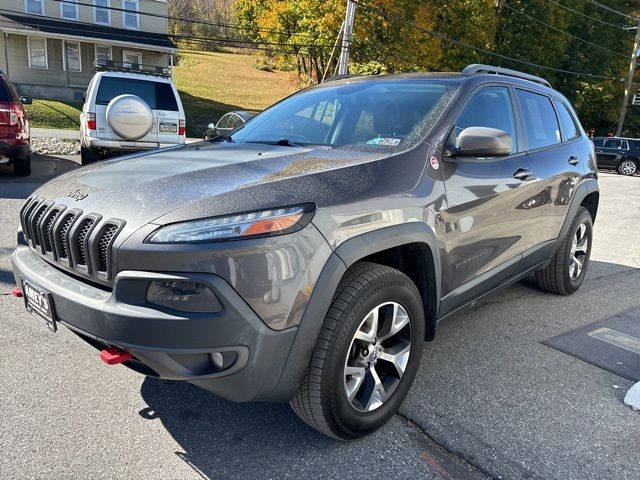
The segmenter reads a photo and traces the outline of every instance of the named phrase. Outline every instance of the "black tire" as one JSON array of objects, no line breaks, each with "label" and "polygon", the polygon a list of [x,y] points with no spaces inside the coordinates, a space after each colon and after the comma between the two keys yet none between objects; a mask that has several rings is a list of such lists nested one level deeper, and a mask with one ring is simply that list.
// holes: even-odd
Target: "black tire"
[{"label": "black tire", "polygon": [[638,170],[638,166],[636,162],[629,159],[624,159],[618,166],[617,170],[619,174],[627,176],[633,176]]},{"label": "black tire", "polygon": [[100,160],[101,156],[99,151],[94,149],[90,149],[83,146],[81,146],[81,164],[86,165]]},{"label": "black tire", "polygon": [[29,153],[25,158],[21,159],[13,159],[13,173],[18,176],[29,176],[31,173],[31,154]]},{"label": "black tire", "polygon": [[[549,265],[545,268],[535,272],[536,280],[540,289],[552,293],[560,295],[570,295],[579,289],[585,277],[589,263],[592,244],[593,224],[591,216],[588,210],[583,207],[579,207],[575,217],[565,237],[562,241],[554,257]],[[573,240],[579,229],[584,223],[586,227],[587,244],[585,253],[582,259],[582,268],[578,275],[574,278],[571,272]]]},{"label": "black tire", "polygon": [[[331,306],[322,326],[310,363],[297,392],[290,404],[297,415],[310,426],[329,436],[339,439],[355,439],[366,435],[382,427],[396,412],[409,390],[419,366],[424,340],[425,321],[421,298],[416,286],[406,275],[392,268],[372,263],[359,262],[346,272],[334,295]],[[410,319],[403,329],[409,329],[410,335],[404,339],[409,356],[404,373],[390,379],[395,384],[385,401],[371,411],[364,412],[358,411],[347,397],[345,378],[346,365],[355,345],[354,335],[362,327],[365,318],[374,309],[383,307],[390,301],[403,307]],[[385,363],[381,355],[377,370],[392,365]],[[367,390],[367,381],[362,381],[359,392]],[[380,324],[384,326],[388,321],[383,314]],[[386,341],[381,338],[378,349],[382,348]],[[383,383],[391,378],[382,375]],[[405,334],[407,330],[402,330],[397,336]]]}]

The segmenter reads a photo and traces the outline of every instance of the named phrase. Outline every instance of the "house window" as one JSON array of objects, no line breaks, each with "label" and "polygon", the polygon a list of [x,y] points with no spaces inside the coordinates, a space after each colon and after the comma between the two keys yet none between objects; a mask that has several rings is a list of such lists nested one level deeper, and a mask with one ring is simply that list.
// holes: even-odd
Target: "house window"
[{"label": "house window", "polygon": [[131,29],[139,29],[138,1],[139,0],[123,0],[123,27]]},{"label": "house window", "polygon": [[28,46],[29,68],[48,69],[47,43],[46,38],[36,37],[28,37]]},{"label": "house window", "polygon": [[25,13],[31,14],[44,15],[44,0],[25,0]]},{"label": "house window", "polygon": [[138,65],[142,64],[142,56],[141,52],[123,51],[123,66],[127,68],[133,68],[134,65]]},{"label": "house window", "polygon": [[104,45],[96,44],[95,47],[95,58],[99,60],[111,60],[112,58],[112,47],[108,45]]},{"label": "house window", "polygon": [[78,9],[77,0],[64,0],[60,2],[61,18],[69,20],[78,20]]},{"label": "house window", "polygon": [[66,51],[66,55],[63,55],[63,69],[66,70],[80,72],[81,70],[81,59],[80,42],[67,42],[63,41],[63,47]]},{"label": "house window", "polygon": [[94,23],[98,24],[107,25],[111,25],[111,20],[109,6],[109,0],[94,0]]}]

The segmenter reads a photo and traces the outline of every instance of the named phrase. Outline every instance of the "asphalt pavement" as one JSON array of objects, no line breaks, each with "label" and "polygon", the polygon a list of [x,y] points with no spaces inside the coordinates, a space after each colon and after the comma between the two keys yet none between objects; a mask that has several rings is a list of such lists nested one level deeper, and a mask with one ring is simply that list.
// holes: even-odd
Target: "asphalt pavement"
[{"label": "asphalt pavement", "polygon": [[537,291],[530,279],[520,282],[439,326],[435,342],[426,344],[421,368],[411,392],[398,413],[385,428],[368,438],[350,443],[331,441],[303,425],[285,405],[231,403],[191,385],[142,377],[122,367],[106,367],[98,361],[97,352],[65,329],[54,335],[24,311],[21,301],[9,295],[13,284],[9,256],[13,248],[19,208],[30,193],[45,179],[76,166],[73,159],[36,159],[33,177],[17,180],[0,167],[0,411],[0,471],[3,478],[138,478],[153,479],[318,478],[409,479],[420,478],[465,479],[497,478],[512,479],[571,479],[640,478],[640,414],[623,405],[622,399],[631,382],[541,344],[542,340],[639,305],[640,265],[640,177],[629,178],[611,174],[601,175],[601,197],[590,270],[581,290],[571,297],[559,297]]}]

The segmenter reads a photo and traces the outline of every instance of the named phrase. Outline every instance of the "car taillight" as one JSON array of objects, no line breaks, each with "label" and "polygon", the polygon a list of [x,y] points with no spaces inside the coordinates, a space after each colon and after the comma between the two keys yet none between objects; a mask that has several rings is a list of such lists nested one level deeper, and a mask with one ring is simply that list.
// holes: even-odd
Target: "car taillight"
[{"label": "car taillight", "polygon": [[87,129],[90,130],[97,130],[96,117],[95,113],[87,113],[86,117],[87,119]]},{"label": "car taillight", "polygon": [[181,136],[185,136],[186,132],[186,121],[185,119],[181,119],[180,121],[179,119],[179,125],[178,134]]}]

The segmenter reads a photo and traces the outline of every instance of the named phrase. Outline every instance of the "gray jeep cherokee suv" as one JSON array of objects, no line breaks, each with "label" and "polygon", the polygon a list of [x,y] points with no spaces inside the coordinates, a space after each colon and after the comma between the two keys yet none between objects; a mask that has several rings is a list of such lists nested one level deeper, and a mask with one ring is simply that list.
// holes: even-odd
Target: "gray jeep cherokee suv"
[{"label": "gray jeep cherokee suv", "polygon": [[67,173],[39,188],[21,209],[21,228],[13,258],[17,296],[24,295],[26,308],[54,330],[62,324],[98,349],[105,364],[119,363],[146,375],[190,382],[232,401],[288,401],[306,423],[331,436],[347,439],[363,436],[384,425],[403,402],[419,366],[424,340],[433,341],[437,323],[491,292],[534,272],[540,288],[560,295],[572,294],[582,284],[588,264],[599,195],[594,150],[566,99],[541,78],[486,65],[472,65],[459,74],[420,74],[336,79],[294,94],[254,117],[235,131],[202,142],[114,159]]}]

